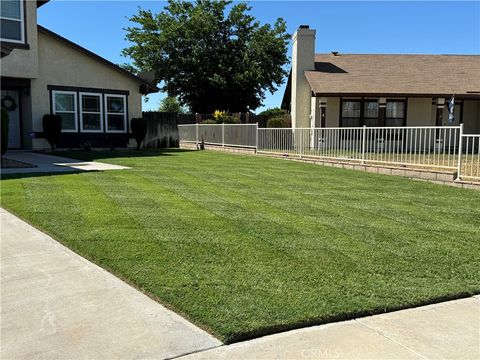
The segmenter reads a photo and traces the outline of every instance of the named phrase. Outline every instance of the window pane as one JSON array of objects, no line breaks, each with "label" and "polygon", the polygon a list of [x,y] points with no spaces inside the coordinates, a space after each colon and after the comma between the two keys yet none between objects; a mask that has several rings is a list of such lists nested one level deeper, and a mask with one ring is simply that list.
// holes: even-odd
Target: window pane
[{"label": "window pane", "polygon": [[379,125],[378,122],[378,118],[366,118],[365,117],[364,122],[367,127],[377,127]]},{"label": "window pane", "polygon": [[100,112],[100,98],[99,96],[89,95],[82,95],[82,111],[93,112]]},{"label": "window pane", "polygon": [[57,112],[60,111],[75,111],[74,104],[74,95],[72,94],[56,94],[55,97],[55,109]]},{"label": "window pane", "polygon": [[62,130],[75,130],[75,114],[71,113],[57,113],[62,119]]},{"label": "window pane", "polygon": [[387,102],[386,105],[386,117],[389,118],[403,118],[404,116],[404,104],[405,103],[401,102],[391,101],[393,102]]},{"label": "window pane", "polygon": [[108,115],[108,130],[119,131],[123,131],[125,130],[124,125],[124,116],[122,115]]},{"label": "window pane", "polygon": [[360,109],[361,109],[359,101],[346,101],[342,103],[342,117],[349,118],[353,118],[360,117]]},{"label": "window pane", "polygon": [[83,126],[83,130],[101,130],[101,118],[100,114],[83,114],[82,116]]},{"label": "window pane", "polygon": [[21,19],[20,6],[20,0],[2,0],[1,3],[1,9],[0,13],[1,17],[4,17],[16,19]]},{"label": "window pane", "polygon": [[119,97],[107,97],[107,108],[108,112],[113,113],[124,113],[124,105],[123,98]]},{"label": "window pane", "polygon": [[404,126],[403,125],[403,119],[401,118],[386,118],[385,121],[385,126],[396,127]]},{"label": "window pane", "polygon": [[378,102],[376,101],[367,101],[365,102],[364,103],[364,117],[367,118],[378,118]]},{"label": "window pane", "polygon": [[16,21],[1,19],[1,24],[0,29],[1,35],[0,35],[2,39],[13,40],[21,40],[21,29],[22,23],[18,21]]},{"label": "window pane", "polygon": [[360,118],[342,118],[342,127],[359,127],[360,125]]}]

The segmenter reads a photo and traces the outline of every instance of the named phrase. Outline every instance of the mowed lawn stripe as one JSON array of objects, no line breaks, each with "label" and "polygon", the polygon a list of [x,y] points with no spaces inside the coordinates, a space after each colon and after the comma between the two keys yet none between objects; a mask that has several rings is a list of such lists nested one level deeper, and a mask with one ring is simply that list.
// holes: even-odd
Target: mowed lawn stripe
[{"label": "mowed lawn stripe", "polygon": [[99,158],[112,163],[130,166],[131,170],[19,178],[2,181],[2,204],[55,236],[78,252],[98,263],[228,342],[286,329],[415,305],[479,292],[480,217],[479,192],[445,187],[398,178],[259,157],[233,155],[221,153],[146,150],[141,152],[71,152],[71,156],[88,160]]}]

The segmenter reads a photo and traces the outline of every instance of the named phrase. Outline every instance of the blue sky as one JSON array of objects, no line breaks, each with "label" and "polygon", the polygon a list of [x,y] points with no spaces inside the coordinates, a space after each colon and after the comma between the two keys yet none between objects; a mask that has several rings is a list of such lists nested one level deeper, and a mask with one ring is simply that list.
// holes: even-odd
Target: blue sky
[{"label": "blue sky", "polygon": [[[412,53],[435,54],[480,54],[480,1],[459,2],[435,1],[418,2],[414,1],[395,2],[391,1],[378,1],[374,2],[358,1],[353,2],[341,1],[332,2],[322,1],[250,1],[253,15],[262,22],[273,23],[277,17],[283,17],[287,23],[289,33],[293,33],[300,24],[307,24],[317,30],[316,52],[340,51],[346,53]],[[167,2],[161,1],[66,1],[54,0],[39,9],[38,23],[115,63],[129,62],[120,53],[123,48],[128,46],[123,29],[130,25],[127,17],[136,13],[138,6],[151,9],[155,12],[161,11]],[[284,92],[285,83],[272,95],[268,94],[261,109],[279,106]],[[157,109],[160,100],[166,94],[153,94],[143,109]]]}]

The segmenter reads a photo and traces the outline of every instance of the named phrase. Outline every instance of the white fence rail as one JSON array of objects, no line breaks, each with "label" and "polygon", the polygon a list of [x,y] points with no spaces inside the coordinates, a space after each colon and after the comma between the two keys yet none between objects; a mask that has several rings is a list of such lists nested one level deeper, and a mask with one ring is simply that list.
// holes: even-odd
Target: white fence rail
[{"label": "white fence rail", "polygon": [[364,163],[396,165],[451,170],[457,170],[458,179],[480,180],[480,135],[463,135],[463,126],[421,127],[372,127],[330,128],[258,128],[258,124],[224,124],[218,125],[196,124],[194,125],[179,125],[180,141],[226,146],[234,146],[254,148],[259,152],[298,156],[308,156]]},{"label": "white fence rail", "polygon": [[458,170],[459,178],[470,180],[480,181],[480,135],[463,135],[462,138],[463,146],[464,151],[460,154],[459,153]]}]

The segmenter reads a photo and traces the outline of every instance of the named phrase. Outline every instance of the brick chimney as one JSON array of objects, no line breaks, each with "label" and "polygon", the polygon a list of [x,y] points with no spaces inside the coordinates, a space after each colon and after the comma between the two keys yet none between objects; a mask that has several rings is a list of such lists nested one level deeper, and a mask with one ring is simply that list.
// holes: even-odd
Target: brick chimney
[{"label": "brick chimney", "polygon": [[292,127],[302,128],[306,128],[310,127],[311,95],[311,89],[306,79],[304,72],[308,70],[314,70],[315,58],[315,37],[316,31],[312,29],[307,25],[301,25],[294,34],[292,38],[292,60],[291,105]]}]

